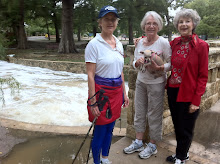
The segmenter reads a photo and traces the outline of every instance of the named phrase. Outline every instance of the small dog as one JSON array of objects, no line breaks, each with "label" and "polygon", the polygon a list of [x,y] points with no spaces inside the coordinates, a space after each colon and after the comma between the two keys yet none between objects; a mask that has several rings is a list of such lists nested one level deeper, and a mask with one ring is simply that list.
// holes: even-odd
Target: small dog
[{"label": "small dog", "polygon": [[155,78],[162,76],[164,74],[163,71],[159,71],[151,69],[151,67],[146,67],[149,65],[150,65],[152,60],[159,66],[163,65],[164,64],[163,60],[159,57],[157,53],[151,50],[144,50],[146,51],[142,51],[139,53],[144,54],[144,64],[140,65],[139,68],[142,72],[145,72],[147,68],[148,72],[149,72],[154,75],[154,79]]}]

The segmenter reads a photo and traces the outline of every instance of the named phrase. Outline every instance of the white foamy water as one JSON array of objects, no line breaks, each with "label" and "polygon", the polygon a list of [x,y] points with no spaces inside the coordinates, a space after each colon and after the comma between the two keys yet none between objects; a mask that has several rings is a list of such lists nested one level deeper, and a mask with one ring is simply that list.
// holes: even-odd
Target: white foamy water
[{"label": "white foamy water", "polygon": [[[26,66],[0,61],[0,77],[13,77],[21,84],[21,88],[19,93],[15,93],[15,95],[11,95],[11,91],[6,84],[3,86],[4,90],[5,106],[0,105],[0,117],[5,118],[31,123],[38,124],[56,125],[67,126],[87,126],[92,124],[88,120],[87,107],[86,103],[88,94],[87,78],[87,74],[77,74],[68,72],[60,71],[55,71],[48,69],[36,67],[32,67]],[[128,87],[126,83],[126,89],[128,92]]]},{"label": "white foamy water", "polygon": [[88,89],[87,84],[87,75],[83,74],[76,74],[68,72],[58,71],[53,71],[48,69],[36,67],[31,67],[15,64],[0,61],[0,77],[8,77],[13,76],[21,85],[21,89],[19,93],[11,96],[9,87],[8,89],[6,85],[2,88],[4,88],[5,106],[0,106],[0,117],[26,122],[38,124],[58,125],[69,126],[80,126],[91,125],[87,119],[87,112],[86,105]]}]

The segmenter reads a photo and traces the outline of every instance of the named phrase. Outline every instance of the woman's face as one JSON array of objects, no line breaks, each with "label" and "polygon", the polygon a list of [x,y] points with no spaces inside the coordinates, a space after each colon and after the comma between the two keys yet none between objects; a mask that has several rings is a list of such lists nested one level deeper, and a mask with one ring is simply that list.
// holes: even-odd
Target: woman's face
[{"label": "woman's face", "polygon": [[180,17],[179,21],[178,22],[178,29],[179,33],[183,36],[192,35],[192,31],[194,27],[192,19],[189,17]]},{"label": "woman's face", "polygon": [[150,15],[147,19],[146,21],[145,28],[145,32],[148,37],[151,36],[156,36],[159,30],[158,24],[157,23],[153,16]]},{"label": "woman's face", "polygon": [[117,18],[114,13],[109,13],[107,14],[103,17],[101,19],[99,25],[101,26],[102,30],[102,32],[111,33],[113,33],[117,26],[118,21]]}]

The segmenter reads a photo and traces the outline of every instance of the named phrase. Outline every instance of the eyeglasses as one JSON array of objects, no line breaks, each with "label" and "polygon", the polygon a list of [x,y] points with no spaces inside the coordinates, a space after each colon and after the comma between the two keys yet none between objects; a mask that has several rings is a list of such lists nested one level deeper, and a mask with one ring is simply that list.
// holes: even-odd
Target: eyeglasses
[{"label": "eyeglasses", "polygon": [[151,27],[149,26],[157,27],[159,25],[155,22],[151,23],[152,22],[149,22],[145,24],[146,26]]}]

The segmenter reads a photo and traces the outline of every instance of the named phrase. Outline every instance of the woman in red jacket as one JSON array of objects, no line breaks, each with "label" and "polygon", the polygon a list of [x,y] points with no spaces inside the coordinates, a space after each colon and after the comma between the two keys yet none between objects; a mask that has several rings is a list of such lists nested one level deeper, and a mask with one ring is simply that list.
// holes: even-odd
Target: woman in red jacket
[{"label": "woman in red jacket", "polygon": [[208,57],[209,47],[207,43],[199,38],[194,32],[196,27],[200,21],[200,17],[196,11],[191,9],[183,9],[177,13],[174,19],[174,26],[179,32],[181,36],[171,41],[172,54],[171,61],[171,68],[172,70],[170,78],[168,80],[168,89],[167,87],[168,100],[175,131],[177,143],[176,152],[174,155],[167,157],[167,160],[176,164],[185,164],[185,161],[189,159],[188,152],[191,145],[195,123],[199,113],[199,107],[202,95],[204,94],[208,77]]}]

